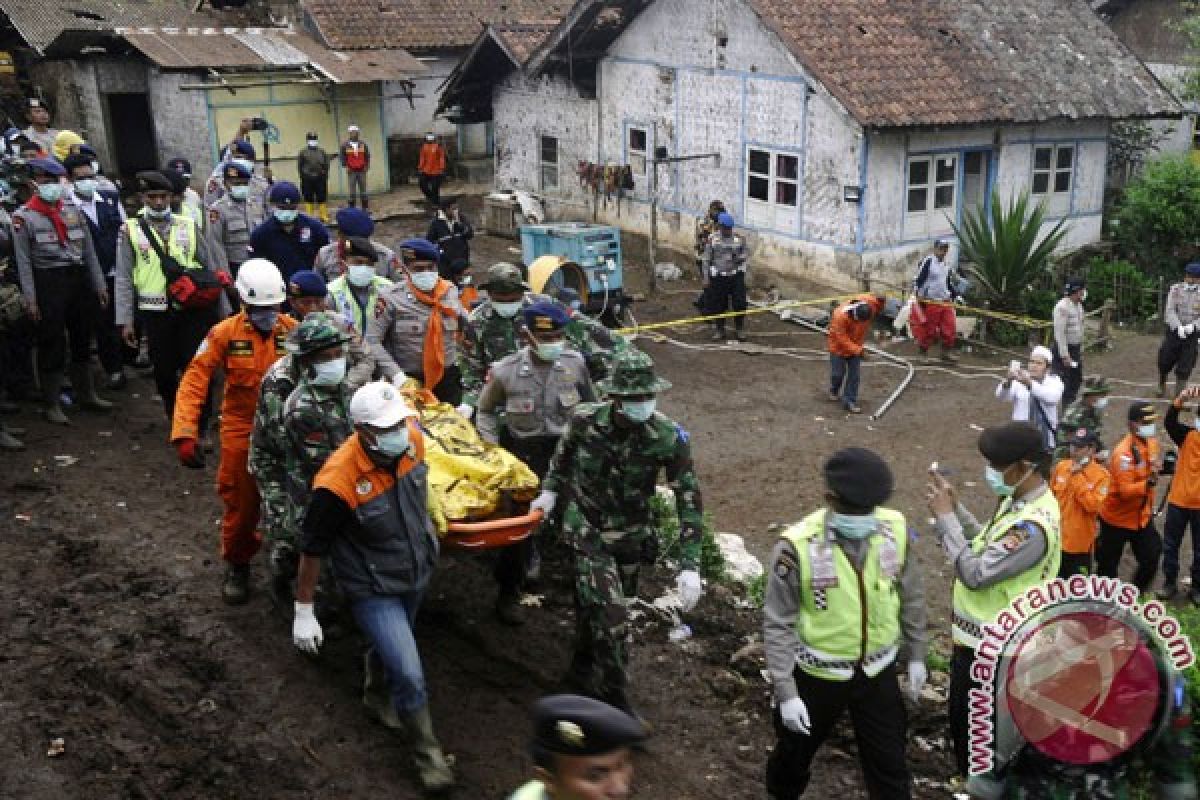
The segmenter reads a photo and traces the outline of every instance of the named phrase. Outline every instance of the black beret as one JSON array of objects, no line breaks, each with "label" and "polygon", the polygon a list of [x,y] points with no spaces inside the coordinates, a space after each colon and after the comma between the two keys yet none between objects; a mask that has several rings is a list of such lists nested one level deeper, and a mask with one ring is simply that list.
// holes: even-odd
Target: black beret
[{"label": "black beret", "polygon": [[365,237],[354,236],[347,239],[345,254],[347,256],[365,257],[374,260],[378,258],[378,253],[369,238]]},{"label": "black beret", "polygon": [[75,168],[84,166],[91,168],[93,164],[93,159],[81,153],[76,153],[67,156],[62,162],[64,168],[68,174]]},{"label": "black beret", "polygon": [[1157,421],[1158,417],[1154,404],[1146,401],[1137,400],[1133,402],[1128,409],[1127,420],[1131,422],[1148,423]]},{"label": "black beret", "polygon": [[630,715],[601,701],[578,695],[555,695],[542,698],[535,705],[533,711],[534,733],[534,747],[550,753],[573,756],[601,755],[643,741],[647,734],[641,723]]},{"label": "black beret", "polygon": [[142,192],[155,191],[161,191],[172,192],[172,185],[170,181],[163,173],[156,171],[141,171],[136,176],[138,190]]},{"label": "black beret", "polygon": [[835,452],[825,463],[823,470],[826,484],[830,491],[846,503],[856,508],[871,509],[883,503],[891,496],[894,486],[894,477],[886,462],[876,452],[860,447],[849,447]]},{"label": "black beret", "polygon": [[172,194],[183,195],[188,187],[188,181],[184,174],[175,169],[169,168],[162,171],[163,176],[166,178],[170,185]]},{"label": "black beret", "polygon": [[984,458],[996,465],[1006,467],[1023,460],[1040,461],[1045,453],[1045,440],[1041,431],[1029,422],[1013,421],[988,428],[981,433],[978,442],[978,448]]},{"label": "black beret", "polygon": [[1070,436],[1068,441],[1071,446],[1090,446],[1099,444],[1099,439],[1094,429],[1079,427]]}]

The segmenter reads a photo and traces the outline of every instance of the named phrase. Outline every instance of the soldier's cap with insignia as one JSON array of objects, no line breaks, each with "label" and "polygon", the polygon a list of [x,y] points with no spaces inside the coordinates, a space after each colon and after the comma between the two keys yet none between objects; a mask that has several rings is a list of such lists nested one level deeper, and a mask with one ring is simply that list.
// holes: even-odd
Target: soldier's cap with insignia
[{"label": "soldier's cap with insignia", "polygon": [[556,303],[550,302],[536,302],[524,308],[522,312],[526,327],[533,333],[561,331],[570,321],[570,317],[566,310]]},{"label": "soldier's cap with insignia", "polygon": [[517,292],[530,289],[524,278],[521,270],[517,265],[507,262],[497,262],[488,267],[486,280],[480,284],[480,288],[502,292]]},{"label": "soldier's cap with insignia", "polygon": [[278,181],[271,186],[268,195],[268,200],[274,204],[299,204],[301,201],[301,194],[298,188],[292,183],[288,181]]},{"label": "soldier's cap with insignia", "polygon": [[143,171],[136,174],[137,187],[139,192],[148,192],[163,191],[171,193],[173,189],[172,184],[168,177],[161,172],[157,171]]},{"label": "soldier's cap with insignia", "polygon": [[1191,262],[1185,266],[1185,274],[1192,276],[1200,276],[1200,262]]},{"label": "soldier's cap with insignia", "polygon": [[35,175],[39,173],[57,177],[62,177],[66,175],[64,167],[57,161],[51,158],[35,158],[30,159],[26,162],[31,172]]},{"label": "soldier's cap with insignia", "polygon": [[1006,467],[1023,460],[1040,461],[1044,456],[1045,441],[1042,432],[1031,423],[1024,421],[1013,421],[987,428],[980,434],[977,445],[980,452],[989,462],[1001,467]]},{"label": "soldier's cap with insignia", "polygon": [[1098,395],[1109,394],[1111,391],[1111,387],[1104,376],[1096,375],[1087,377],[1081,390],[1082,395]]},{"label": "soldier's cap with insignia", "polygon": [[48,108],[44,102],[39,98],[34,97],[30,97],[28,100],[28,106],[31,108],[42,108],[48,110]]},{"label": "soldier's cap with insignia", "polygon": [[1133,402],[1130,406],[1127,413],[1127,420],[1131,422],[1146,423],[1156,422],[1159,416],[1153,403],[1139,400]]},{"label": "soldier's cap with insignia", "polygon": [[1081,427],[1075,430],[1070,436],[1069,441],[1069,446],[1093,446],[1098,445],[1099,439],[1095,431],[1092,429]]},{"label": "soldier's cap with insignia", "polygon": [[339,208],[335,214],[335,219],[339,232],[346,237],[368,237],[373,234],[375,226],[373,219],[367,211],[354,207]]},{"label": "soldier's cap with insignia", "polygon": [[176,169],[168,167],[161,172],[167,179],[171,186],[170,192],[175,195],[183,195],[186,191],[188,187],[188,180],[182,173]]},{"label": "soldier's cap with insignia", "polygon": [[645,728],[637,719],[623,711],[599,700],[579,695],[562,694],[543,697],[535,703],[532,714],[534,731],[532,749],[559,755],[576,756],[593,756],[605,754],[643,742],[648,737]]},{"label": "soldier's cap with insignia", "polygon": [[223,168],[223,176],[226,178],[243,178],[248,179],[252,177],[252,173],[250,169],[244,165],[233,161],[227,161]]},{"label": "soldier's cap with insignia", "polygon": [[732,228],[734,225],[734,219],[732,215],[724,211],[717,215],[716,221],[719,226]]},{"label": "soldier's cap with insignia", "polygon": [[398,245],[398,250],[403,261],[407,263],[415,261],[428,262],[439,262],[440,254],[437,245],[424,238],[414,237],[403,241]]},{"label": "soldier's cap with insignia", "polygon": [[347,257],[362,257],[370,259],[373,261],[378,257],[378,254],[369,238],[362,236],[354,236],[347,239],[344,254]]},{"label": "soldier's cap with insignia", "polygon": [[653,360],[645,353],[632,347],[627,347],[616,352],[613,361],[612,372],[608,378],[598,383],[598,388],[609,396],[636,396],[659,393],[672,387],[672,383],[655,375]]},{"label": "soldier's cap with insignia", "polygon": [[872,450],[859,447],[848,447],[835,452],[823,465],[823,474],[827,488],[840,499],[849,505],[859,509],[872,509],[887,501],[894,489],[894,475],[884,459]]},{"label": "soldier's cap with insignia", "polygon": [[284,347],[289,354],[302,356],[345,344],[350,339],[336,324],[332,314],[325,312],[315,312],[307,315],[289,335]]},{"label": "soldier's cap with insignia", "polygon": [[327,285],[325,279],[318,273],[312,270],[301,270],[292,274],[288,280],[288,296],[297,298],[310,297],[320,298],[327,296]]}]

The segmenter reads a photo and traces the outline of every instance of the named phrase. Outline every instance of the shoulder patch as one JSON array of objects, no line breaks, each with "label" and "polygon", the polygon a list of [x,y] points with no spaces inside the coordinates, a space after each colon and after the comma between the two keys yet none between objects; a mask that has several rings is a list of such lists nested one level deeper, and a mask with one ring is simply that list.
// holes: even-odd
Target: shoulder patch
[{"label": "shoulder patch", "polygon": [[681,443],[686,444],[690,444],[690,434],[680,425],[676,422],[675,427],[676,433]]},{"label": "shoulder patch", "polygon": [[216,224],[220,219],[220,211],[215,208],[210,208],[208,211],[208,218],[210,224]]},{"label": "shoulder patch", "polygon": [[361,496],[364,496],[368,494],[372,491],[372,484],[368,479],[362,478],[356,483],[355,488],[356,493]]},{"label": "shoulder patch", "polygon": [[1011,528],[999,542],[1000,546],[1007,552],[1013,552],[1024,544],[1030,540],[1033,526],[1029,523],[1022,522]]}]

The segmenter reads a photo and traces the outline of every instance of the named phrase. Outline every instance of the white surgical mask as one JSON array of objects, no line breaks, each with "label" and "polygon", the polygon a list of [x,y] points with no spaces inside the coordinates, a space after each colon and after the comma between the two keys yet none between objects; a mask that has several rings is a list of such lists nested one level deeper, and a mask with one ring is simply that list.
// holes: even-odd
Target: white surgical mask
[{"label": "white surgical mask", "polygon": [[641,423],[650,419],[656,408],[656,398],[652,398],[648,400],[636,401],[622,401],[620,405],[620,412],[628,419],[634,422]]},{"label": "white surgical mask", "polygon": [[1094,408],[1097,410],[1102,410],[1107,407],[1109,398],[1107,397],[1100,397],[1095,401]]},{"label": "white surgical mask", "polygon": [[244,201],[248,198],[249,192],[249,185],[237,185],[230,187],[229,191],[232,198],[237,201]]},{"label": "white surgical mask", "polygon": [[347,279],[350,284],[355,287],[362,288],[370,285],[375,275],[375,270],[372,265],[356,264],[348,265],[347,274]]},{"label": "white surgical mask", "polygon": [[96,180],[91,178],[83,178],[74,182],[74,190],[77,195],[86,199],[90,199],[94,194],[97,188],[98,184]]},{"label": "white surgical mask", "polygon": [[37,189],[37,193],[40,199],[49,204],[57,203],[61,199],[63,187],[60,183],[53,183],[49,184],[40,184]]},{"label": "white surgical mask", "polygon": [[428,292],[434,289],[438,283],[439,277],[437,271],[425,271],[421,272],[411,273],[411,280],[414,287],[423,292]]},{"label": "white surgical mask", "polygon": [[878,526],[874,515],[852,515],[835,512],[830,512],[828,523],[830,527],[847,538],[857,540],[865,539],[873,533]]},{"label": "white surgical mask", "polygon": [[557,342],[539,342],[536,347],[537,357],[544,361],[551,362],[556,361],[561,355],[565,346],[564,342],[559,341]]},{"label": "white surgical mask", "polygon": [[344,356],[329,361],[312,364],[313,374],[311,381],[315,386],[335,386],[341,383],[346,375],[347,360]]},{"label": "white surgical mask", "polygon": [[273,212],[275,219],[282,224],[286,225],[295,222],[299,211],[292,209],[275,209]]},{"label": "white surgical mask", "polygon": [[315,149],[318,145],[318,141],[314,139],[310,139],[306,141],[309,148]]},{"label": "white surgical mask", "polygon": [[375,447],[380,453],[386,456],[395,458],[403,455],[409,450],[409,435],[406,427],[402,427],[398,430],[377,435]]},{"label": "white surgical mask", "polygon": [[491,305],[497,314],[504,318],[513,318],[519,312],[523,305],[522,301],[508,302],[499,302],[493,301]]},{"label": "white surgical mask", "polygon": [[1137,432],[1138,436],[1144,439],[1148,439],[1154,437],[1156,433],[1156,425],[1153,423],[1138,425]]}]

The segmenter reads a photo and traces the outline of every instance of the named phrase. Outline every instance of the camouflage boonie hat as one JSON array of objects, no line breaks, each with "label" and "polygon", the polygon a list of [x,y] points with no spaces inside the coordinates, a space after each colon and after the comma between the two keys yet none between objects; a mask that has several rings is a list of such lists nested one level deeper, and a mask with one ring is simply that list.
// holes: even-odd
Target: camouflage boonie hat
[{"label": "camouflage boonie hat", "polygon": [[285,348],[289,354],[302,356],[345,344],[350,339],[336,324],[332,315],[324,312],[315,312],[306,316],[289,336],[285,344]]},{"label": "camouflage boonie hat", "polygon": [[1090,395],[1109,394],[1111,391],[1111,387],[1104,376],[1094,375],[1088,377],[1085,381],[1081,391],[1082,395]]},{"label": "camouflage boonie hat", "polygon": [[609,396],[621,396],[655,394],[669,389],[673,385],[668,381],[655,375],[653,360],[642,351],[631,348],[618,350],[614,357],[611,375],[608,379],[600,381],[596,387]]},{"label": "camouflage boonie hat", "polygon": [[507,262],[497,262],[488,268],[486,281],[480,284],[480,288],[505,292],[512,292],[528,290],[529,286],[525,281],[521,269],[517,266]]}]

